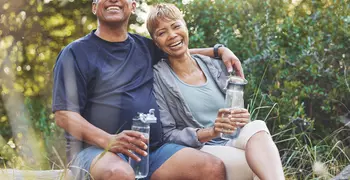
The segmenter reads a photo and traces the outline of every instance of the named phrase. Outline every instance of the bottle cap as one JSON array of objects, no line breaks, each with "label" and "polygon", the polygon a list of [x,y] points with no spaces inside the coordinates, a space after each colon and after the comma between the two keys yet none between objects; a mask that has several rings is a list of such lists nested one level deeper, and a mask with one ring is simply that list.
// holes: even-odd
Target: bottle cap
[{"label": "bottle cap", "polygon": [[154,109],[150,109],[148,114],[146,114],[143,122],[146,123],[156,123],[157,121],[157,119],[155,115],[154,114],[155,109],[154,111]]},{"label": "bottle cap", "polygon": [[229,82],[227,83],[238,85],[245,85],[249,82],[247,80],[242,78],[238,76],[229,76],[227,81]]},{"label": "bottle cap", "polygon": [[142,120],[144,118],[141,118],[145,115],[143,113],[137,112],[137,115],[135,117],[134,116],[132,120],[136,120],[134,121],[138,120]]},{"label": "bottle cap", "polygon": [[242,78],[238,76],[229,76],[227,80],[225,89],[230,89],[243,90],[243,88],[248,82],[247,80]]}]

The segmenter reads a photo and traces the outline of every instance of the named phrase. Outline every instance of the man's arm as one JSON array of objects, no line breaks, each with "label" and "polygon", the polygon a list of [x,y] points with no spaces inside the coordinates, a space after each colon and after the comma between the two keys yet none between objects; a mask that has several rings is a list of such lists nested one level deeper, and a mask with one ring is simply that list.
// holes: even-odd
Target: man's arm
[{"label": "man's arm", "polygon": [[53,101],[52,109],[55,114],[55,120],[57,125],[65,130],[77,139],[102,148],[106,148],[109,140],[109,134],[91,124],[84,118],[80,115],[81,107],[84,107],[87,100],[87,74],[89,70],[85,64],[80,64],[73,54],[74,50],[67,46],[59,55],[54,68]]},{"label": "man's arm", "polygon": [[111,135],[108,133],[96,127],[91,124],[84,118],[78,113],[70,111],[56,111],[55,114],[55,121],[57,125],[65,130],[70,134],[79,140],[98,147],[104,148],[104,149],[108,147],[109,141],[111,139]]},{"label": "man's arm", "polygon": [[[233,71],[232,66],[235,70],[236,75],[237,75],[245,79],[243,69],[240,61],[231,50],[225,47],[219,47],[218,50],[218,56],[222,59],[224,63],[227,68],[227,71],[230,73]],[[199,54],[215,58],[214,52],[214,48],[193,48],[195,49],[190,49],[190,53],[193,54]]]},{"label": "man's arm", "polygon": [[122,153],[138,161],[141,159],[129,151],[131,150],[141,155],[147,155],[145,151],[147,148],[146,144],[148,140],[143,137],[141,133],[134,131],[124,131],[118,134],[114,135],[108,133],[98,128],[91,124],[84,118],[78,113],[70,111],[55,111],[55,120],[57,125],[62,128],[73,136],[79,140],[87,143],[115,153]]}]

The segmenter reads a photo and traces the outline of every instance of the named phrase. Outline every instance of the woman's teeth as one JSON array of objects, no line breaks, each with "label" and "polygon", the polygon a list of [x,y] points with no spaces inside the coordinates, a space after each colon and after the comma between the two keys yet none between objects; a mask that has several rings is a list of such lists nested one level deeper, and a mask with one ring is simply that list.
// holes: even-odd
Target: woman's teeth
[{"label": "woman's teeth", "polygon": [[179,42],[176,42],[172,44],[170,44],[170,47],[174,47],[179,45],[183,42],[181,41],[177,41]]}]

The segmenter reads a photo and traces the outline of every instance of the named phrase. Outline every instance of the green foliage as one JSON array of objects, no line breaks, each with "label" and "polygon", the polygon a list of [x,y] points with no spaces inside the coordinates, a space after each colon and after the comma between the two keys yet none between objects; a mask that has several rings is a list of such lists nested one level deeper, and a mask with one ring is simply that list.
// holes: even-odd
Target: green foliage
[{"label": "green foliage", "polygon": [[[0,91],[1,95],[0,102],[0,134],[3,142],[0,147],[0,163],[8,167],[49,169],[64,156],[64,141],[62,135],[62,131],[57,128],[54,122],[51,112],[51,93],[52,79],[51,75],[54,63],[59,52],[65,45],[89,32],[96,26],[96,22],[91,11],[91,0],[84,0],[71,2],[63,0],[61,1],[52,1],[21,0],[17,1],[5,1],[1,3],[0,12],[1,12],[0,29]],[[53,148],[60,149],[57,156],[53,151]],[[35,155],[35,149],[42,153],[39,155]],[[36,145],[30,144],[30,140],[34,140]],[[39,159],[43,160],[38,162]]]}]

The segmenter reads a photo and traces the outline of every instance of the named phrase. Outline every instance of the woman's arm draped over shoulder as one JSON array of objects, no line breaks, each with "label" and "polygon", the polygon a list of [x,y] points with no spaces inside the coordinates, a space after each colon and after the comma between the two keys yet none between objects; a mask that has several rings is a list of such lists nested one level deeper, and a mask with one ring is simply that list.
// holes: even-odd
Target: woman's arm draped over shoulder
[{"label": "woman's arm draped over shoulder", "polygon": [[[220,47],[218,50],[218,54],[224,63],[226,67],[228,72],[232,72],[234,70],[231,68],[234,68],[236,75],[242,77],[240,78],[245,78],[242,66],[240,61],[237,57],[231,50],[226,47]],[[214,58],[214,52],[213,48],[191,48],[193,49],[189,49],[191,54],[199,54],[207,56]]]}]

